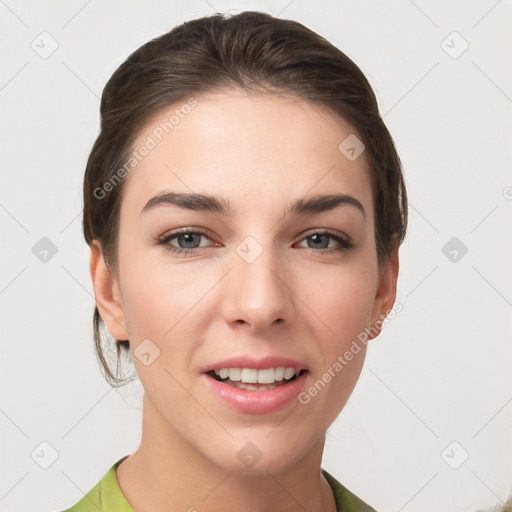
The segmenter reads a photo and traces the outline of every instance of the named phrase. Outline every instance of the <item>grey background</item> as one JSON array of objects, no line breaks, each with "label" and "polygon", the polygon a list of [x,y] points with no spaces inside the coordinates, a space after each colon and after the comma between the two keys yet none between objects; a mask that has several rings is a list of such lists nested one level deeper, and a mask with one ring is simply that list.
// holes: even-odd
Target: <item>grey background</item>
[{"label": "grey background", "polygon": [[3,247],[0,253],[1,348],[0,425],[2,443],[0,491],[0,511],[61,510],[73,504],[92,488],[117,459],[137,449],[141,433],[141,389],[137,384],[118,392],[104,383],[94,357],[92,338],[93,291],[88,270],[88,249],[81,234],[81,187],[85,162],[99,126],[99,97],[106,80],[131,51],[182,21],[209,14],[254,9],[300,21],[338,46],[363,69],[376,91],[384,118],[395,140],[404,165],[411,207],[409,235],[401,251],[401,267],[397,299],[404,308],[369,345],[366,366],[346,407],[329,430],[323,466],[341,482],[380,511],[468,512],[488,509],[509,499],[512,488],[511,243],[512,176],[510,172],[512,11],[511,1],[313,1],[109,1],[36,2],[0,0],[0,55],[1,161],[0,220]]}]

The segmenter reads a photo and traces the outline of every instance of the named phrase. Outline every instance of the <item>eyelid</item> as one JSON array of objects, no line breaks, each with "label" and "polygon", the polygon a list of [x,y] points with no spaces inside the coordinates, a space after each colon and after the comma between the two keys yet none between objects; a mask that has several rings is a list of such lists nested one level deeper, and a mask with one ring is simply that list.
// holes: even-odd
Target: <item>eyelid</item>
[{"label": "eyelid", "polygon": [[352,241],[351,237],[342,231],[334,229],[328,228],[313,228],[301,234],[302,239],[315,234],[325,234],[333,236],[338,236],[348,241]]}]

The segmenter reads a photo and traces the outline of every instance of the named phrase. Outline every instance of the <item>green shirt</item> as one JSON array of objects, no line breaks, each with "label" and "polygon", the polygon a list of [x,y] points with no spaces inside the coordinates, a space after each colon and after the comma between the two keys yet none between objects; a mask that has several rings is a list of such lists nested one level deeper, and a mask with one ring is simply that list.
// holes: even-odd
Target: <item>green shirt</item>
[{"label": "green shirt", "polygon": [[[128,456],[125,456],[116,462],[93,489],[88,492],[79,502],[64,512],[135,512],[121,491],[117,478],[117,466]],[[377,512],[344,487],[332,476],[323,469],[322,472],[332,489],[336,503],[338,512]]]}]

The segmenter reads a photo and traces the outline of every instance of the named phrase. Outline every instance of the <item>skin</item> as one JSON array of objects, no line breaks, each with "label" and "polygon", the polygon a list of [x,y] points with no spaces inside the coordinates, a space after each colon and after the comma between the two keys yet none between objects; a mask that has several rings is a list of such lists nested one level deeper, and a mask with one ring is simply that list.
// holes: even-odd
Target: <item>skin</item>
[{"label": "skin", "polygon": [[[205,365],[236,355],[266,356],[273,353],[295,358],[308,364],[307,390],[349,347],[358,334],[388,313],[395,301],[398,266],[398,247],[379,271],[374,234],[374,215],[370,177],[365,154],[350,162],[337,147],[354,129],[319,106],[291,97],[228,90],[196,97],[198,105],[151,151],[125,179],[121,208],[117,272],[107,269],[100,244],[92,244],[90,268],[98,308],[109,332],[115,339],[130,339],[132,352],[147,337],[160,349],[160,355],[147,367],[131,353],[144,390],[141,446],[120,465],[117,472],[121,489],[136,511],[201,510],[212,512],[237,509],[249,512],[307,510],[311,512],[336,511],[331,489],[320,472],[326,430],[344,407],[359,377],[366,352],[365,347],[306,405],[298,403],[276,413],[265,415],[245,414],[229,408],[208,390],[200,371]],[[147,201],[164,190],[208,193],[225,197],[232,203],[233,217],[164,205],[140,214]],[[339,192],[354,196],[363,206],[367,216],[348,204],[318,215],[283,217],[284,205],[304,196]],[[172,254],[154,241],[182,227],[203,228],[209,236],[197,238],[194,255]],[[335,252],[338,243],[330,237],[318,248],[309,237],[322,229],[338,230],[353,240],[355,247]],[[253,236],[264,250],[250,265],[235,250],[246,236]],[[263,454],[260,460],[248,469],[237,457],[237,452],[249,441]],[[139,147],[158,123],[169,118],[176,105],[152,119],[139,135],[134,147]],[[175,247],[195,247],[175,237],[169,244]]]}]

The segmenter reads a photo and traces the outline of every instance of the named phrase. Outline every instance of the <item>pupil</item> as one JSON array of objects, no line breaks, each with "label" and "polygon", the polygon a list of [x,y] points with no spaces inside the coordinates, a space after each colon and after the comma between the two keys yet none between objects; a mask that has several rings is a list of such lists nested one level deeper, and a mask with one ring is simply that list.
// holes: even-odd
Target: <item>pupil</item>
[{"label": "pupil", "polygon": [[[181,240],[185,239],[185,244],[192,243],[193,243],[193,236],[194,238],[196,235],[192,233],[186,233],[179,236],[183,239]],[[192,247],[185,247],[188,248],[195,248],[198,246],[194,246]],[[192,239],[192,240],[189,240],[188,237],[191,237]]]},{"label": "pupil", "polygon": [[325,244],[319,244],[315,242],[318,242],[318,239],[323,237],[326,238],[325,235],[315,234],[310,237],[316,244],[318,248],[319,245],[323,247],[321,248],[326,248]]}]

